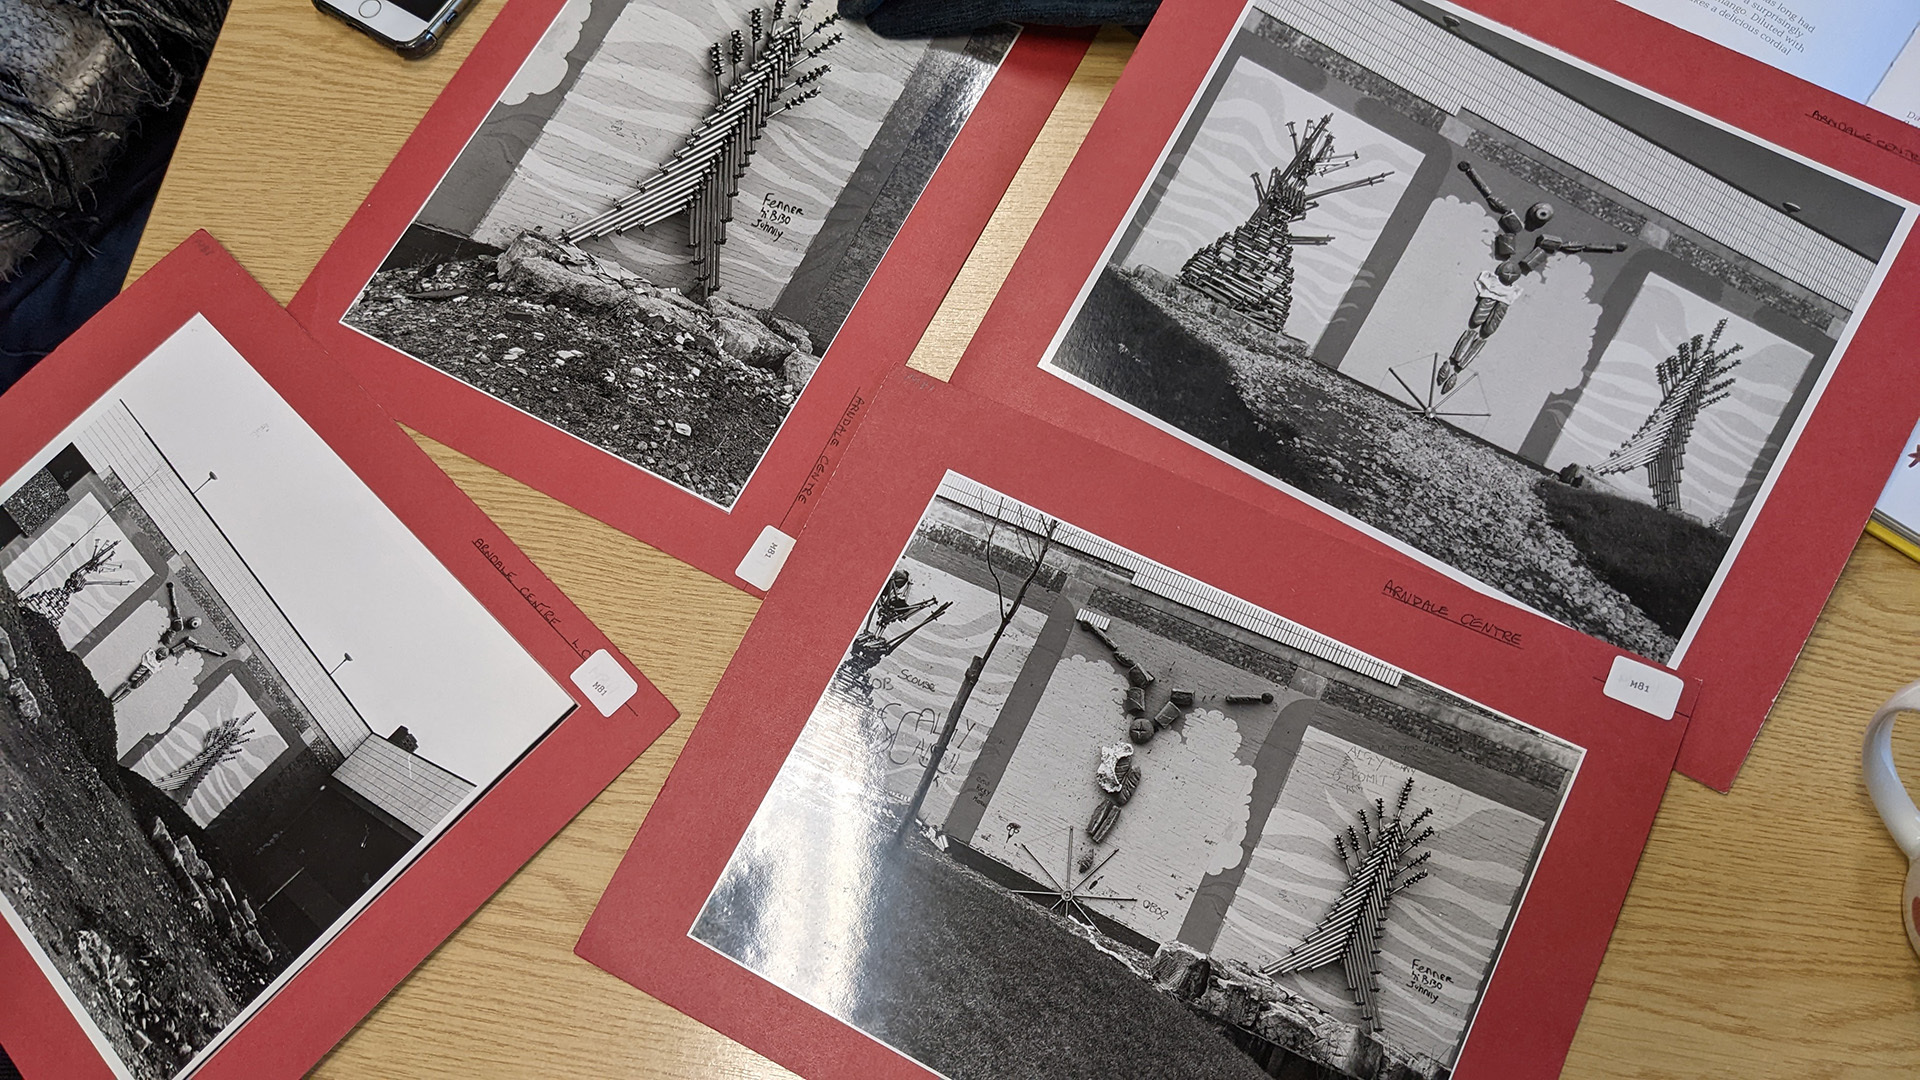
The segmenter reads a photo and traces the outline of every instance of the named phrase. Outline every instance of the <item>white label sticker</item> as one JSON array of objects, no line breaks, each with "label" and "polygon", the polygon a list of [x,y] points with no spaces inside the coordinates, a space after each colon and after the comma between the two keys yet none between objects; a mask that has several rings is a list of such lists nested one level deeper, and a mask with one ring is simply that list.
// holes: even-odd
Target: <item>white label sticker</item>
[{"label": "white label sticker", "polygon": [[1625,656],[1616,656],[1604,687],[1605,695],[1665,720],[1672,720],[1684,689],[1684,681],[1675,674]]},{"label": "white label sticker", "polygon": [[605,717],[609,717],[637,693],[638,684],[611,653],[604,649],[597,651],[572,673],[571,680],[586,695],[597,710]]},{"label": "white label sticker", "polygon": [[764,529],[737,569],[736,575],[751,585],[762,590],[770,589],[781,571],[795,543],[795,539],[769,524]]}]

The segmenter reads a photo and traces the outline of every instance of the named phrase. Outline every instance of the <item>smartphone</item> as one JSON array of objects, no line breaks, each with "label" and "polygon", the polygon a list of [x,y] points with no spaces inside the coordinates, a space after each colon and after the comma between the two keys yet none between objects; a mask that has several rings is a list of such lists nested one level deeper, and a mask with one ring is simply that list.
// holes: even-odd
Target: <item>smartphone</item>
[{"label": "smartphone", "polygon": [[409,59],[417,59],[433,53],[473,0],[312,0],[320,11],[340,19]]}]

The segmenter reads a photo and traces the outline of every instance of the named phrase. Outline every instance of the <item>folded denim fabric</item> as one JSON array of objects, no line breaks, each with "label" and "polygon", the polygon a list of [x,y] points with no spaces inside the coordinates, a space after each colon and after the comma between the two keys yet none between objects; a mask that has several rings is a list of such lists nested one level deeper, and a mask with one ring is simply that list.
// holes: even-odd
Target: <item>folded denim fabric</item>
[{"label": "folded denim fabric", "polygon": [[1151,20],[1160,0],[839,0],[839,11],[844,17],[863,18],[873,31],[887,37],[943,36],[969,33],[992,26],[1014,23],[1074,26],[1113,24],[1140,26]]}]

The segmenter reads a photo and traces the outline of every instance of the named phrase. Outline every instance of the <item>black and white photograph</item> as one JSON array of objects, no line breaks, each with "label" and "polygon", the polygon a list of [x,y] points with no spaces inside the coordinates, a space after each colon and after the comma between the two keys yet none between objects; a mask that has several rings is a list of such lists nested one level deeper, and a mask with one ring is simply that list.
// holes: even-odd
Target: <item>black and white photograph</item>
[{"label": "black and white photograph", "polygon": [[960,1080],[1063,1076],[1423,1078],[1449,1077],[1538,859],[1584,755],[1579,747],[1497,713],[956,474],[948,473],[862,623],[689,932],[695,940],[938,1074]]},{"label": "black and white photograph", "polygon": [[209,323],[195,316],[0,489],[0,909],[117,1074],[135,1080],[165,1080],[191,1070],[574,706],[572,700]]},{"label": "black and white photograph", "polygon": [[569,0],[345,317],[345,324],[614,456],[726,509],[734,504],[1013,42],[1012,29],[957,39],[888,40],[813,0]]},{"label": "black and white photograph", "polygon": [[1464,11],[1413,0],[1253,0],[1042,363],[1049,371],[1473,585],[1660,663],[1678,664],[1783,461],[1911,224],[1913,207],[1486,25]]}]

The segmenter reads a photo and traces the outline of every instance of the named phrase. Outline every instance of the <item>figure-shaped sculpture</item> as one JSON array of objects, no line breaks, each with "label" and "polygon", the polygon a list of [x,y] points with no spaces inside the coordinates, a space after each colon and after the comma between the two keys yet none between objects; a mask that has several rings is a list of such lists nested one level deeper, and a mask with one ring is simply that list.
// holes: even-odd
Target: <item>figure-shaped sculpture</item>
[{"label": "figure-shaped sculpture", "polygon": [[[836,678],[858,688],[864,693],[867,689],[867,676],[877,664],[898,649],[921,630],[944,615],[952,606],[951,602],[944,602],[918,623],[890,638],[880,631],[865,628],[857,635],[847,655],[836,672]],[[876,610],[885,599],[885,593],[876,603]]]},{"label": "figure-shaped sculpture", "polygon": [[[1595,244],[1572,243],[1543,231],[1556,213],[1552,204],[1542,201],[1529,206],[1524,217],[1496,195],[1469,162],[1461,161],[1458,166],[1497,217],[1499,227],[1491,248],[1498,265],[1478,275],[1475,281],[1476,299],[1466,327],[1437,374],[1441,393],[1451,393],[1461,373],[1472,363],[1501,324],[1508,309],[1524,294],[1519,281],[1531,272],[1544,266],[1554,254],[1603,254],[1627,251],[1625,243]],[[1523,255],[1518,255],[1521,234],[1534,234],[1533,247]]]},{"label": "figure-shaped sculpture", "polygon": [[1337,855],[1352,877],[1320,925],[1279,960],[1261,970],[1269,976],[1314,970],[1337,961],[1343,966],[1349,991],[1371,1031],[1381,1030],[1374,1000],[1379,990],[1375,958],[1393,897],[1428,875],[1422,867],[1431,855],[1429,850],[1409,859],[1413,849],[1433,836],[1433,828],[1415,832],[1432,811],[1425,808],[1409,822],[1404,815],[1415,784],[1410,776],[1403,786],[1391,816],[1386,813],[1383,800],[1375,800],[1371,818],[1364,806],[1358,813],[1360,828],[1348,827],[1343,837],[1337,833],[1333,841]]},{"label": "figure-shaped sculpture", "polygon": [[1683,458],[1696,418],[1704,408],[1728,397],[1736,379],[1727,377],[1739,363],[1740,343],[1720,352],[1715,350],[1728,321],[1721,319],[1709,338],[1698,334],[1680,343],[1673,355],[1661,362],[1656,371],[1663,398],[1637,432],[1591,471],[1599,475],[1623,473],[1644,465],[1657,506],[1668,513],[1681,513],[1679,494]]},{"label": "figure-shaped sculpture", "polygon": [[204,624],[200,616],[181,617],[174,583],[170,581],[166,584],[168,611],[168,627],[161,633],[157,647],[145,654],[127,678],[109,696],[109,701],[118,704],[150,679],[163,664],[180,658],[190,651],[216,658],[226,658],[227,652],[202,645],[190,635]]},{"label": "figure-shaped sculpture", "polygon": [[904,569],[895,569],[870,612],[866,628],[871,631],[882,631],[891,624],[902,621],[938,603],[938,597],[931,597],[915,602],[910,602],[906,599],[911,583],[910,573]]},{"label": "figure-shaped sculpture", "polygon": [[61,584],[20,598],[21,605],[40,614],[56,626],[62,621],[72,599],[87,587],[99,585],[131,585],[131,581],[98,579],[94,575],[114,574],[121,570],[120,564],[112,561],[119,543],[115,541],[96,541],[93,553],[82,563],[68,574]]},{"label": "figure-shaped sculpture", "polygon": [[725,240],[733,202],[759,140],[774,117],[820,94],[820,88],[813,85],[831,69],[827,64],[796,75],[796,69],[843,39],[837,32],[809,48],[806,44],[840,18],[833,14],[806,30],[801,19],[812,0],[799,0],[790,18],[783,0],[776,0],[769,20],[757,6],[751,11],[749,35],[734,31],[726,42],[710,47],[709,58],[717,103],[652,179],[610,209],[567,230],[565,239],[575,242],[657,224],[685,211],[690,241],[697,270],[692,296],[702,302],[719,287],[718,250]]},{"label": "figure-shaped sculpture", "polygon": [[1388,172],[1309,193],[1306,186],[1314,179],[1350,166],[1360,155],[1334,153],[1334,137],[1327,131],[1333,117],[1308,122],[1304,137],[1289,123],[1295,154],[1285,166],[1273,168],[1264,187],[1258,173],[1252,175],[1258,204],[1247,222],[1195,253],[1182,268],[1180,281],[1246,315],[1257,324],[1283,332],[1290,312],[1293,279],[1292,248],[1301,245],[1329,245],[1334,236],[1296,236],[1291,233],[1292,224],[1300,221],[1327,196],[1380,183],[1393,174]]},{"label": "figure-shaped sculpture", "polygon": [[258,713],[250,713],[244,717],[231,717],[216,724],[205,733],[200,749],[190,758],[155,782],[155,787],[169,794],[178,804],[185,806],[201,782],[221,765],[240,756],[251,737],[249,726]]}]

